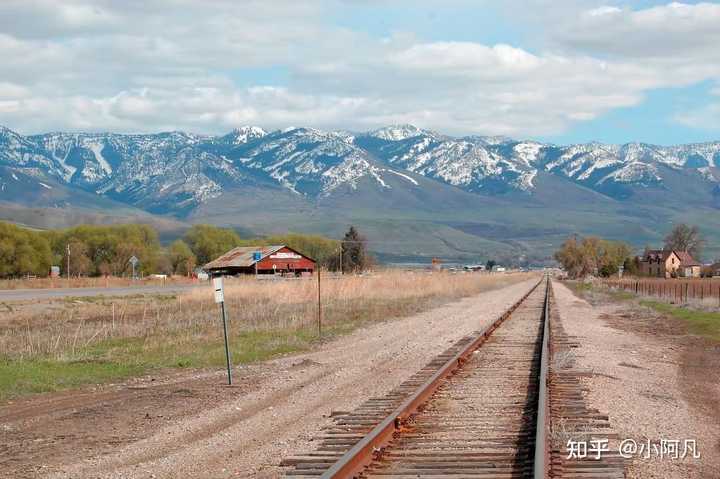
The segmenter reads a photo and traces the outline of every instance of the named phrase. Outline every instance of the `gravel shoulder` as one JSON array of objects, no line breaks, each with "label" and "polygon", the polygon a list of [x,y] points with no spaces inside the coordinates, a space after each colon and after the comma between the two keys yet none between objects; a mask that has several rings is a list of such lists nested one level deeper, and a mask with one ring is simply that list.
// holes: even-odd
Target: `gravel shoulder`
[{"label": "gravel shoulder", "polygon": [[538,279],[487,292],[410,317],[373,325],[327,343],[314,352],[285,357],[264,363],[238,368],[236,386],[222,386],[223,372],[175,373],[168,379],[149,377],[80,393],[55,394],[17,401],[0,409],[0,465],[16,477],[107,478],[160,477],[277,477],[281,471],[278,465],[282,458],[312,448],[311,438],[327,424],[332,411],[353,409],[369,397],[385,394],[419,369],[440,351],[464,336],[487,325],[524,294]]},{"label": "gravel shoulder", "polygon": [[580,366],[594,371],[592,377],[584,380],[591,406],[609,414],[610,422],[620,438],[656,444],[662,439],[675,440],[696,439],[701,458],[680,460],[635,457],[628,467],[628,478],[675,478],[682,479],[720,477],[720,358],[720,348],[703,339],[686,334],[681,324],[631,303],[600,302],[592,305],[576,296],[562,283],[554,282],[555,296],[566,331],[581,342],[577,359]]}]

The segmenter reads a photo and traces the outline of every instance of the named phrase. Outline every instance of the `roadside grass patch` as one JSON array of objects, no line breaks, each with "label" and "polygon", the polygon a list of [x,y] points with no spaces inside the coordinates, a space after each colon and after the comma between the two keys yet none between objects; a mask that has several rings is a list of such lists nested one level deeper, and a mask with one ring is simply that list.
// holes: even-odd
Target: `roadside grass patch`
[{"label": "roadside grass patch", "polygon": [[150,301],[167,302],[172,301],[176,299],[178,295],[172,294],[144,293],[139,294],[123,295],[123,296],[99,294],[95,296],[66,296],[61,298],[60,302],[68,304],[87,304],[87,303],[103,305],[108,305],[119,301],[152,302]]},{"label": "roadside grass patch", "polygon": [[720,312],[699,310],[691,307],[674,305],[663,302],[640,298],[635,294],[625,291],[620,291],[594,287],[591,283],[576,282],[565,282],[574,292],[583,297],[590,300],[596,295],[601,295],[616,301],[631,301],[660,313],[682,321],[687,327],[690,333],[720,342]]},{"label": "roadside grass patch", "polygon": [[612,290],[607,292],[609,296],[616,300],[621,301],[626,301],[636,299],[636,296],[632,293],[631,293],[624,291],[614,291]]},{"label": "roadside grass patch", "polygon": [[690,332],[694,334],[718,341],[720,341],[720,313],[690,309],[676,306],[661,302],[648,300],[641,300],[639,305],[649,307],[656,311],[673,317],[681,320],[686,323]]},{"label": "roadside grass patch", "polygon": [[87,384],[100,383],[129,377],[144,373],[144,369],[138,365],[96,361],[70,361],[66,362],[50,360],[0,360],[0,402],[18,396],[34,393],[50,392],[73,388]]}]

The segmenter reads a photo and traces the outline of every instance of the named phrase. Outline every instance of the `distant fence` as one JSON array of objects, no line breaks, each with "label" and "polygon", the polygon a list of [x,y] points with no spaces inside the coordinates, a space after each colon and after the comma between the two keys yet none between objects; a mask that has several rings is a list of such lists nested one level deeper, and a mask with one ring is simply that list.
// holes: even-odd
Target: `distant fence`
[{"label": "distant fence", "polygon": [[606,280],[602,283],[611,288],[634,293],[638,295],[657,298],[665,301],[677,303],[687,303],[691,301],[705,305],[720,307],[720,278],[681,278],[677,279],[649,278]]}]

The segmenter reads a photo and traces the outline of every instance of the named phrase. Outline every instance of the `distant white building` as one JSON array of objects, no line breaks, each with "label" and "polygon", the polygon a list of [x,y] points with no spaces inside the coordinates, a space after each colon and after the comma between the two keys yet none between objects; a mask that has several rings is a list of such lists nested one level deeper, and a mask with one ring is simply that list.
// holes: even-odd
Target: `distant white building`
[{"label": "distant white building", "polygon": [[502,272],[506,272],[506,268],[502,266],[496,265],[492,268],[493,273],[494,272],[498,272],[498,273]]},{"label": "distant white building", "polygon": [[465,265],[463,266],[463,270],[468,271],[482,271],[486,270],[485,265],[477,264],[473,264],[471,265]]}]

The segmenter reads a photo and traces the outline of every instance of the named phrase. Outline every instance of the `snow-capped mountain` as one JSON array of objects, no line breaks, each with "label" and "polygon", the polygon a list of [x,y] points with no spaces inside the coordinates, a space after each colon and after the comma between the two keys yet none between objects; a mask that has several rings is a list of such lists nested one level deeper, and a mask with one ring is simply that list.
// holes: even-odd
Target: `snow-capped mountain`
[{"label": "snow-capped mountain", "polygon": [[264,129],[254,126],[246,126],[234,129],[232,132],[219,138],[218,141],[225,144],[232,145],[238,145],[246,143],[250,141],[264,137],[267,133]]},{"label": "snow-capped mountain", "polygon": [[409,125],[396,125],[361,133],[338,131],[327,132],[311,128],[291,128],[270,132],[254,126],[241,127],[223,136],[199,135],[181,132],[129,135],[106,133],[54,133],[24,136],[0,126],[0,164],[3,168],[2,184],[13,180],[12,172],[19,172],[46,183],[50,180],[154,212],[185,212],[230,190],[246,187],[278,188],[309,199],[331,197],[336,191],[351,192],[360,188],[374,188],[380,193],[396,188],[423,188],[417,181],[421,176],[447,187],[490,196],[519,194],[532,197],[548,176],[587,188],[614,199],[623,199],[648,189],[674,188],[666,179],[679,175],[710,190],[719,191],[720,142],[665,147],[638,143],[611,145],[593,143],[562,146],[498,137],[473,136],[457,138]]},{"label": "snow-capped mountain", "polygon": [[273,180],[294,193],[308,195],[326,195],[343,184],[356,189],[359,178],[370,177],[383,184],[378,174],[380,169],[365,151],[356,146],[341,134],[325,132],[310,128],[295,128],[271,133],[259,141],[250,141],[228,152],[228,157],[233,163],[253,173],[257,178]]},{"label": "snow-capped mountain", "polygon": [[[547,172],[600,191],[609,192],[611,185],[632,185],[640,187],[663,186],[661,168],[669,168],[679,171],[717,168],[720,164],[720,142],[665,147],[635,143],[623,145],[608,145],[594,143],[560,146],[530,141],[517,141],[502,137],[474,137],[453,138],[405,126],[378,130],[356,137],[355,142],[379,158],[393,165],[470,191],[494,193],[513,191],[531,192],[535,187],[534,181],[539,172]],[[706,179],[712,181],[718,176],[704,173]]]}]

